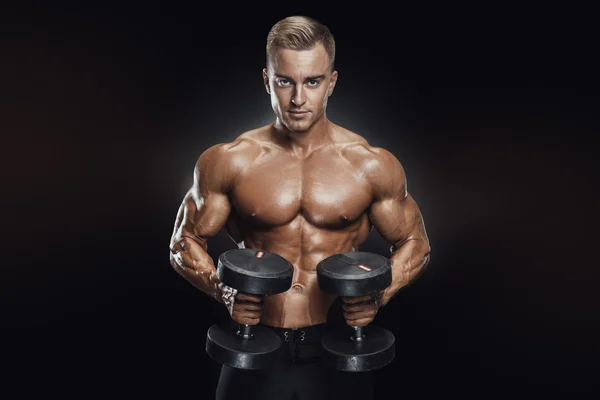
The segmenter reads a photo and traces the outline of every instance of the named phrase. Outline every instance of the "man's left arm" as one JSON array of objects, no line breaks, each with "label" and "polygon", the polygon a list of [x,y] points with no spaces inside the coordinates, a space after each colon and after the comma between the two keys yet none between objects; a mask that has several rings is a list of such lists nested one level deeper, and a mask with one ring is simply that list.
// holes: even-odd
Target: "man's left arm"
[{"label": "man's left arm", "polygon": [[404,169],[398,159],[388,151],[377,147],[374,151],[376,157],[366,172],[372,187],[374,199],[368,211],[370,220],[380,235],[392,245],[390,259],[392,267],[392,284],[383,292],[379,303],[379,307],[387,304],[398,292],[402,288],[412,282],[429,262],[431,248],[420,209],[415,200],[407,190],[407,181]]},{"label": "man's left arm", "polygon": [[381,236],[392,245],[390,260],[392,267],[392,283],[388,288],[374,296],[342,297],[342,304],[343,315],[349,325],[354,326],[363,326],[372,322],[379,308],[387,304],[398,292],[402,288],[411,283],[429,262],[430,258],[430,246],[420,210],[413,197],[408,193],[405,172],[399,160],[388,151],[380,148],[372,148],[371,159],[365,159],[361,172],[371,185],[373,200],[367,212],[370,220]]}]

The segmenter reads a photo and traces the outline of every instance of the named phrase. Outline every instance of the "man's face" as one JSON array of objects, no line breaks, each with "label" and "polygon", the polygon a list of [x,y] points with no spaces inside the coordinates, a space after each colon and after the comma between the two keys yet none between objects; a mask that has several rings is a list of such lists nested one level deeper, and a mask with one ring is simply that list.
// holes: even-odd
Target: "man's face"
[{"label": "man's face", "polygon": [[333,92],[337,78],[337,71],[331,73],[328,55],[323,45],[320,44],[311,50],[299,51],[287,49],[278,49],[268,68],[263,70],[263,77],[266,90],[270,94],[272,107],[276,115],[283,125],[293,132],[303,132],[309,129],[325,112],[328,98]]}]

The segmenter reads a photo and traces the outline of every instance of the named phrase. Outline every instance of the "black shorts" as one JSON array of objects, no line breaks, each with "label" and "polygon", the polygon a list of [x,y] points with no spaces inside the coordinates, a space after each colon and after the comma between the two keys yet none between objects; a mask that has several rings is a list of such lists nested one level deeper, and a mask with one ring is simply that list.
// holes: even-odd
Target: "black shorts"
[{"label": "black shorts", "polygon": [[246,400],[255,399],[268,400],[272,399],[283,400],[297,399],[302,400],[330,400],[337,399],[350,400],[354,399],[367,400],[373,399],[373,391],[371,373],[367,371],[363,372],[350,372],[338,371],[324,364],[322,360],[322,349],[320,343],[322,335],[328,328],[327,323],[294,330],[272,327],[268,327],[278,333],[282,340],[282,344],[275,364],[267,370],[243,370],[222,366],[216,392],[216,400]]}]

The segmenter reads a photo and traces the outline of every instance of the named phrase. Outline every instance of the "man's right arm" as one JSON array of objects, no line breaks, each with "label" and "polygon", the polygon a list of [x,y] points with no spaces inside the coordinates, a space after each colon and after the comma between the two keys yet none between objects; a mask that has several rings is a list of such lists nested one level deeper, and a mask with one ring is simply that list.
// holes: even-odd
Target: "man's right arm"
[{"label": "man's right arm", "polygon": [[207,251],[207,241],[221,230],[225,224],[231,211],[231,206],[227,193],[230,187],[232,172],[228,167],[222,143],[208,149],[199,157],[194,170],[192,187],[186,194],[178,211],[174,228],[170,243],[170,262],[175,271],[197,288],[219,302],[223,303],[215,266],[212,258]]}]

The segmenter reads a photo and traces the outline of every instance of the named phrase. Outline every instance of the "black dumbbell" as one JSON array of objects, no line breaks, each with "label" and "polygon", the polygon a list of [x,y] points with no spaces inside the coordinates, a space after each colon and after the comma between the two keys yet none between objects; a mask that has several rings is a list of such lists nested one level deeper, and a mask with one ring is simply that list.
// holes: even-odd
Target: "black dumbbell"
[{"label": "black dumbbell", "polygon": [[[293,275],[293,265],[279,255],[262,250],[252,249],[234,249],[225,252],[218,258],[217,276],[222,283],[243,293],[258,295],[271,295],[285,292],[291,287]],[[230,325],[215,324],[208,329],[206,343],[206,351],[212,359],[221,364],[241,369],[264,369],[271,365],[275,360],[282,341],[277,334],[267,327],[238,324],[237,329],[231,329]]]},{"label": "black dumbbell", "polygon": [[[379,369],[389,364],[395,358],[395,338],[391,331],[370,324],[363,327],[354,327],[347,325],[335,328],[325,333],[321,341],[324,352],[324,358],[327,363],[336,369],[344,371],[365,371]],[[317,266],[317,276],[319,287],[323,291],[345,297],[353,297],[369,295],[375,295],[389,286],[392,282],[391,263],[388,259],[378,254],[363,252],[348,252],[330,256],[320,262]]]}]

